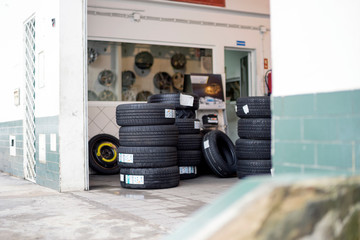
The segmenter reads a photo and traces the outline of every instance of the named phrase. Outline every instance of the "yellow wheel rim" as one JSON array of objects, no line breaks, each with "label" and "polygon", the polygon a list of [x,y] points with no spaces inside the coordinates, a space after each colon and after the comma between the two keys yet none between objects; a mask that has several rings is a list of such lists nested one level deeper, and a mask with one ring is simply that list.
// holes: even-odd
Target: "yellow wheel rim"
[{"label": "yellow wheel rim", "polygon": [[[100,144],[98,147],[97,152],[97,156],[100,157],[101,155],[102,160],[106,162],[114,162],[112,161],[116,160],[117,156],[116,146],[113,144],[109,142],[107,142]],[[101,154],[101,149],[105,146],[107,146],[112,148],[114,153],[114,156],[110,159],[104,158]]]}]

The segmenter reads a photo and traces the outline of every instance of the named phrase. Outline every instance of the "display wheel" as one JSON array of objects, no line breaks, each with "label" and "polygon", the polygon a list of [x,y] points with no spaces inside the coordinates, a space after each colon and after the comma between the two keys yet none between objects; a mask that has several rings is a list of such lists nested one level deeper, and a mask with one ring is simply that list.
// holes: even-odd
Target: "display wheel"
[{"label": "display wheel", "polygon": [[143,91],[139,92],[136,96],[136,101],[147,101],[148,97],[152,95],[154,95],[149,91]]},{"label": "display wheel", "polygon": [[182,73],[179,72],[175,73],[172,77],[172,83],[174,88],[180,91],[183,91],[184,85],[184,74]]},{"label": "display wheel", "polygon": [[172,79],[170,75],[166,72],[159,72],[154,76],[153,81],[156,88],[162,90],[166,90],[170,89]]},{"label": "display wheel", "polygon": [[113,83],[115,79],[115,76],[112,71],[108,70],[104,70],[100,72],[98,76],[98,80],[101,85],[107,86],[111,86]]},{"label": "display wheel", "polygon": [[102,91],[99,95],[99,97],[98,97],[100,101],[113,101],[117,100],[117,99],[116,95],[111,91],[109,90],[106,90]]},{"label": "display wheel", "polygon": [[183,69],[185,67],[186,63],[186,59],[185,55],[184,55],[180,53],[178,53],[174,54],[171,58],[171,64],[173,68],[178,69]]},{"label": "display wheel", "polygon": [[123,71],[122,74],[122,87],[125,88],[129,87],[134,84],[136,76],[135,75],[132,71]]},{"label": "display wheel", "polygon": [[90,64],[94,62],[97,58],[98,55],[97,51],[93,48],[88,48],[88,64]]},{"label": "display wheel", "polygon": [[148,69],[152,66],[154,61],[153,57],[151,53],[146,51],[145,51],[138,53],[135,57],[135,64],[138,68],[143,69]]},{"label": "display wheel", "polygon": [[122,100],[125,101],[135,101],[136,97],[136,94],[134,90],[128,89],[130,90],[123,91],[122,94]]},{"label": "display wheel", "polygon": [[210,71],[212,70],[212,58],[210,57],[202,57],[202,64],[205,70]]},{"label": "display wheel", "polygon": [[97,95],[94,91],[88,90],[88,100],[91,101],[97,101],[98,100],[98,96]]}]

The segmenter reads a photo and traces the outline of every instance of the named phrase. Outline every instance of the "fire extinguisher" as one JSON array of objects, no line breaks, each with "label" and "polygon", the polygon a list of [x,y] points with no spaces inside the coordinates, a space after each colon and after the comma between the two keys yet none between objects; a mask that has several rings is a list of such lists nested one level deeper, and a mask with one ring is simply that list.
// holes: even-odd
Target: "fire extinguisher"
[{"label": "fire extinguisher", "polygon": [[272,71],[271,69],[269,70],[265,73],[265,83],[267,87],[268,91],[268,96],[270,96],[272,92]]}]

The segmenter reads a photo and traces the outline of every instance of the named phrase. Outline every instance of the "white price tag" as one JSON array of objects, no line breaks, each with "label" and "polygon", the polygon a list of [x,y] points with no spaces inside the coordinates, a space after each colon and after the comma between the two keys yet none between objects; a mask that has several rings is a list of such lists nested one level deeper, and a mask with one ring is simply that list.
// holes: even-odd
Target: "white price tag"
[{"label": "white price tag", "polygon": [[205,140],[207,141],[204,141],[203,145],[204,143],[204,149],[210,148],[209,147],[209,140]]},{"label": "white price tag", "polygon": [[120,174],[120,182],[124,182],[124,175],[122,174]]},{"label": "white price tag", "polygon": [[119,162],[128,163],[133,163],[133,154],[127,154],[119,153]]},{"label": "white price tag", "polygon": [[200,129],[200,121],[194,121],[194,129]]},{"label": "white price tag", "polygon": [[218,123],[218,119],[216,118],[210,118],[209,120],[208,118],[208,123],[216,123],[217,124]]},{"label": "white price tag", "polygon": [[237,105],[235,105],[235,112],[237,112]]},{"label": "white price tag", "polygon": [[176,116],[176,111],[172,109],[165,109],[165,118],[175,118]]},{"label": "white price tag", "polygon": [[142,175],[125,175],[125,182],[128,184],[144,184],[144,176]]},{"label": "white price tag", "polygon": [[180,93],[180,105],[184,106],[188,106],[193,107],[194,99],[194,97],[193,96]]},{"label": "white price tag", "polygon": [[249,113],[249,109],[247,104],[242,107],[245,114],[248,114]]},{"label": "white price tag", "polygon": [[180,166],[179,169],[180,174],[197,174],[197,167],[195,166]]}]

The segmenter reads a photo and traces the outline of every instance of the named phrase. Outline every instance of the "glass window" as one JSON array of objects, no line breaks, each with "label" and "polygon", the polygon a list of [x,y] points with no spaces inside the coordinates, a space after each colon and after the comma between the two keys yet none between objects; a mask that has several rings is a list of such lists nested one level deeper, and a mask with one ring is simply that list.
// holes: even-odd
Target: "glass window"
[{"label": "glass window", "polygon": [[120,43],[100,41],[88,41],[88,101],[146,101],[148,96],[159,93],[176,92],[182,92],[184,85],[184,74],[197,73],[212,73],[212,50],[210,49],[169,46],[127,43]]}]

